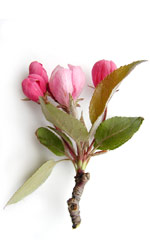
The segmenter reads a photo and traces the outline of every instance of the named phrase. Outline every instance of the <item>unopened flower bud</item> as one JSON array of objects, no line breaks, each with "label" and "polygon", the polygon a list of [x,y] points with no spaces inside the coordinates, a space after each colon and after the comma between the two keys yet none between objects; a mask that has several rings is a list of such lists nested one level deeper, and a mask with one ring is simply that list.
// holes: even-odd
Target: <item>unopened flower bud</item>
[{"label": "unopened flower bud", "polygon": [[44,79],[45,83],[48,83],[48,78],[46,70],[44,69],[42,64],[36,61],[35,61],[31,63],[29,67],[29,74],[38,74],[39,75]]},{"label": "unopened flower bud", "polygon": [[44,96],[44,95],[46,91],[46,84],[44,80],[40,75],[34,74],[30,74],[27,78],[23,80],[22,84],[22,88],[24,93],[29,99],[34,101],[36,102],[38,101],[40,96]]},{"label": "unopened flower bud", "polygon": [[64,68],[60,66],[58,66],[53,70],[49,83],[49,88],[52,94],[57,101],[61,104],[67,106],[69,105],[69,95],[70,93],[75,101],[80,94],[85,84],[85,75],[81,68],[82,67],[76,66],[68,65],[69,69]]},{"label": "unopened flower bud", "polygon": [[117,69],[116,64],[112,61],[105,60],[101,60],[97,62],[96,62],[93,67],[92,70],[92,76],[93,82],[95,87],[108,75],[116,69]]}]

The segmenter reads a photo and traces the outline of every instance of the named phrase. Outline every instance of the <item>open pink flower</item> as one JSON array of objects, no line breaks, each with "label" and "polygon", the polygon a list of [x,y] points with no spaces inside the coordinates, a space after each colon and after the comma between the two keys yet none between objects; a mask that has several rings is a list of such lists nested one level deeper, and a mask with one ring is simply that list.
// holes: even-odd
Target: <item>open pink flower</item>
[{"label": "open pink flower", "polygon": [[48,78],[46,70],[44,69],[42,64],[36,61],[35,61],[31,63],[29,67],[29,74],[38,74],[39,75],[44,79],[45,83],[48,83]]},{"label": "open pink flower", "polygon": [[52,94],[59,103],[63,105],[68,106],[69,100],[69,94],[71,94],[73,98],[73,99],[77,99],[77,98],[80,94],[85,84],[85,75],[81,68],[82,67],[76,66],[68,65],[69,69],[64,68],[60,66],[58,66],[53,70],[49,83],[49,88]]},{"label": "open pink flower", "polygon": [[46,91],[46,84],[44,80],[40,75],[34,74],[30,74],[27,78],[23,80],[22,84],[22,88],[24,93],[29,99],[34,101],[36,102],[38,101],[40,96],[44,96],[44,94]]},{"label": "open pink flower", "polygon": [[97,62],[96,62],[93,67],[92,70],[92,77],[95,88],[103,79],[117,68],[116,64],[112,61],[105,60],[101,60]]}]

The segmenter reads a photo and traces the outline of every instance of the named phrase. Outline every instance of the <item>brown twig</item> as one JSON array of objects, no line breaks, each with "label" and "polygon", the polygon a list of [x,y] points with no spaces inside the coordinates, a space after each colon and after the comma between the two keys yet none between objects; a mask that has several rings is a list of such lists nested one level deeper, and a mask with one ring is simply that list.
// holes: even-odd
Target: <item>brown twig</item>
[{"label": "brown twig", "polygon": [[72,220],[73,226],[71,226],[75,229],[81,222],[80,212],[79,208],[79,204],[81,197],[82,194],[86,183],[87,183],[90,178],[90,174],[89,173],[85,173],[84,171],[79,169],[75,177],[75,187],[73,188],[72,197],[67,201],[68,207],[69,212]]}]

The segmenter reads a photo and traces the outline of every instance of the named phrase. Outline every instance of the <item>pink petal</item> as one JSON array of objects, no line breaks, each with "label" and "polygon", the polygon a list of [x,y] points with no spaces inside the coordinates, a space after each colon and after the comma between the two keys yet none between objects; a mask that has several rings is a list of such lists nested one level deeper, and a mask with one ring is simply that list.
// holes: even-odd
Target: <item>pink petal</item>
[{"label": "pink petal", "polygon": [[51,92],[55,98],[59,103],[63,105],[68,106],[69,100],[69,92],[71,95],[73,91],[72,80],[72,75],[70,70],[68,69],[63,68],[59,66],[57,66],[52,73],[49,83],[49,88]]},{"label": "pink petal", "polygon": [[23,80],[22,84],[22,88],[25,95],[30,99],[36,102],[37,102],[40,96],[43,96],[43,93],[38,84],[32,79],[27,78]]},{"label": "pink petal", "polygon": [[29,78],[36,82],[38,84],[44,94],[46,91],[46,84],[44,80],[40,75],[36,74],[31,74],[27,77]]},{"label": "pink petal", "polygon": [[73,91],[72,96],[74,99],[78,99],[77,98],[80,94],[85,84],[85,75],[80,66],[73,66],[69,64],[68,65],[69,68],[72,72],[72,79]]},{"label": "pink petal", "polygon": [[97,62],[96,62],[93,67],[92,70],[92,76],[93,82],[95,86],[95,87],[105,78],[112,72],[117,68],[115,63],[113,61],[101,60]]},{"label": "pink petal", "polygon": [[31,63],[29,67],[29,74],[38,74],[39,75],[44,79],[45,83],[48,83],[48,78],[46,70],[44,69],[42,64],[36,61],[35,61]]}]

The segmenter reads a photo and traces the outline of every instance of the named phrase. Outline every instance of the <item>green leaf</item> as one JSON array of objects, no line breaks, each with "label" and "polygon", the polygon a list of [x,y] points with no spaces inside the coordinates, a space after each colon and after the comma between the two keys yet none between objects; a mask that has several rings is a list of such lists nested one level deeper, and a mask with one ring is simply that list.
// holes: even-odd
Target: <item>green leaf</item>
[{"label": "green leaf", "polygon": [[72,141],[70,139],[66,134],[59,130],[49,126],[47,127],[49,128],[59,135],[61,137],[68,143],[73,147]]},{"label": "green leaf", "polygon": [[103,113],[107,104],[111,97],[118,87],[118,85],[137,65],[146,61],[142,60],[141,61],[137,61],[127,65],[123,66],[119,68],[114,71],[109,75],[102,81],[100,83],[95,89],[94,93],[91,100],[89,109],[90,119],[92,123],[93,124]]},{"label": "green leaf", "polygon": [[62,142],[56,135],[46,128],[42,127],[38,129],[37,129],[36,133],[38,140],[39,138],[40,143],[44,145],[45,146],[56,155],[59,156],[63,156],[65,155],[64,146]]},{"label": "green leaf", "polygon": [[51,123],[65,132],[72,138],[77,142],[83,141],[83,142],[87,140],[88,138],[88,133],[85,127],[81,122],[70,115],[60,110],[50,103],[46,104],[45,103],[42,98],[40,98],[40,102],[41,104],[42,110],[47,120],[51,122]]},{"label": "green leaf", "polygon": [[37,189],[40,185],[44,183],[47,178],[48,178],[51,173],[54,166],[57,162],[54,161],[54,160],[50,160],[46,162],[45,162],[26,182],[20,187],[10,199],[6,205],[6,206],[12,204],[16,203],[21,200],[25,197],[30,194]]},{"label": "green leaf", "polygon": [[133,135],[139,128],[142,123],[143,119],[142,117],[114,117],[109,119],[108,119],[101,123],[99,127],[97,129],[95,136],[95,147],[102,150],[112,150],[119,147],[120,146],[130,139]]}]

